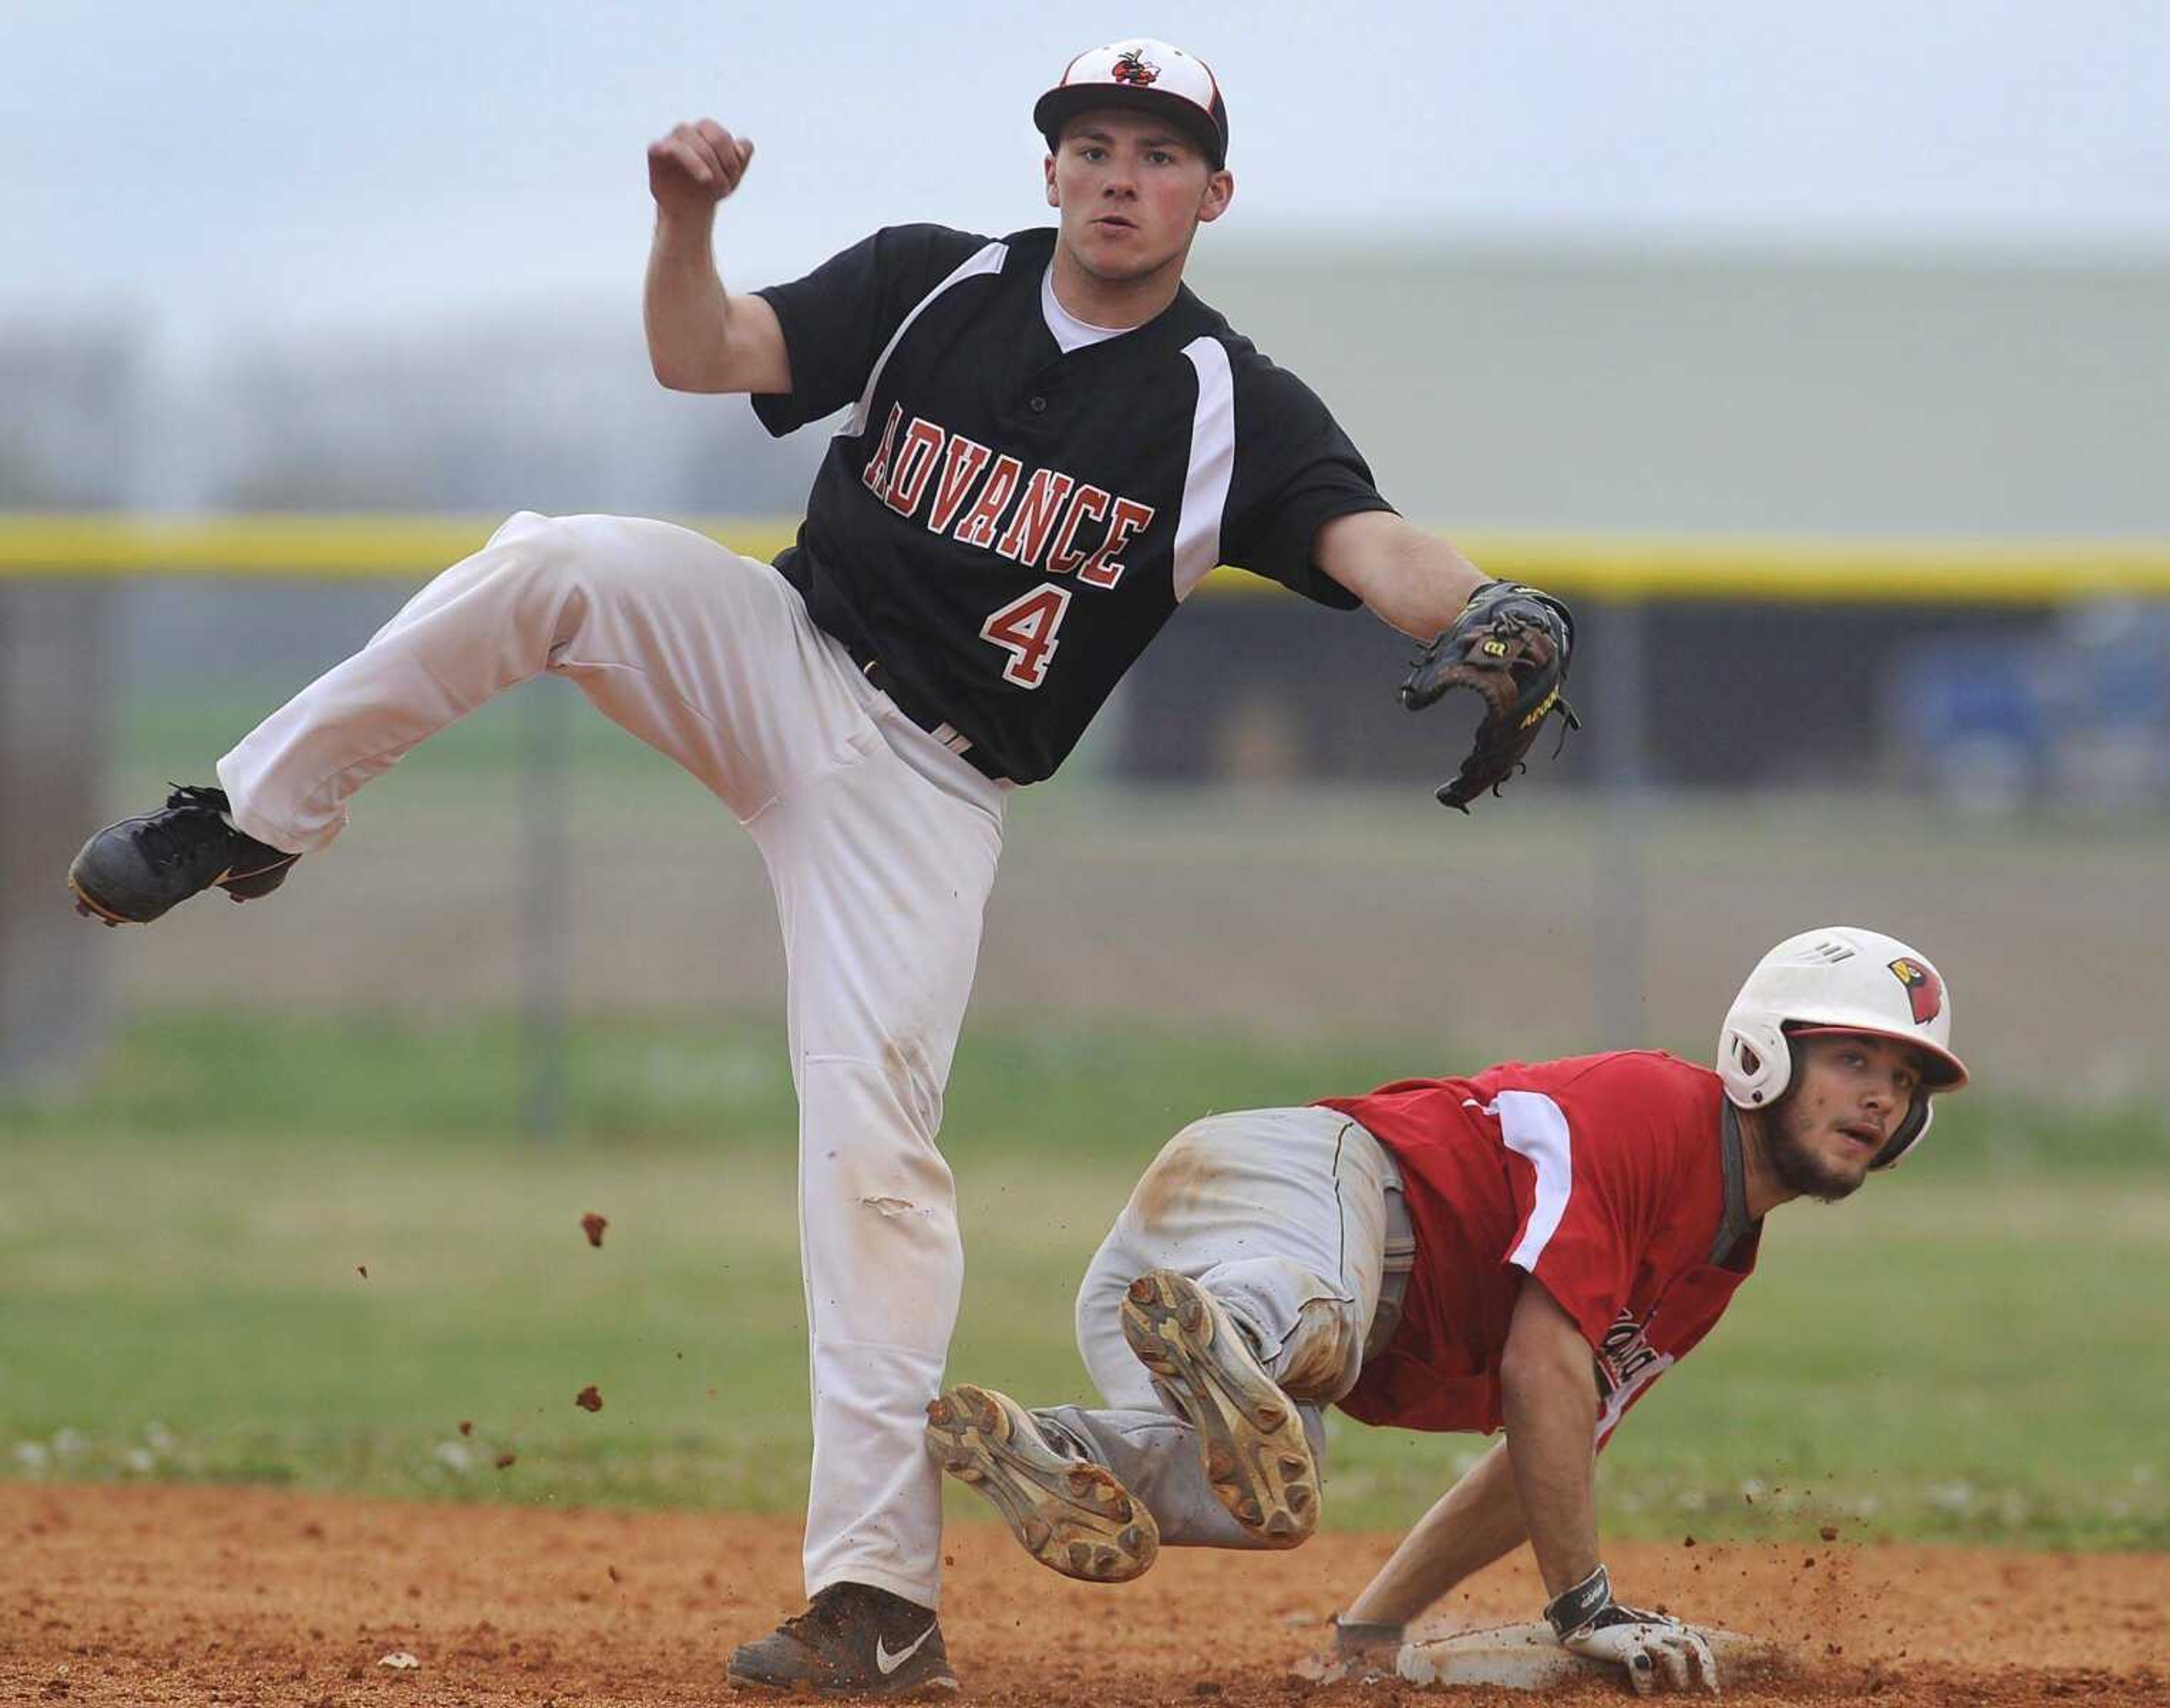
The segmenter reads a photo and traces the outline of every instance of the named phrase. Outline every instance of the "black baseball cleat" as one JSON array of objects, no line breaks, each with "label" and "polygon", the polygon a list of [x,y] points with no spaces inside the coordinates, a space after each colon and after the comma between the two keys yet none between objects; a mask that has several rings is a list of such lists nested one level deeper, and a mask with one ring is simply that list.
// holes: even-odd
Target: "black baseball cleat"
[{"label": "black baseball cleat", "polygon": [[238,902],[257,899],[277,888],[299,856],[275,849],[246,835],[230,823],[228,797],[216,788],[175,786],[163,810],[113,823],[93,835],[72,862],[67,877],[78,913],[103,919],[109,926],[154,921],[179,902],[216,884]]},{"label": "black baseball cleat", "polygon": [[788,1620],[770,1636],[736,1648],[728,1662],[727,1680],[734,1688],[831,1696],[906,1698],[954,1693],[959,1689],[933,1611],[887,1591],[868,1585],[844,1582],[817,1593],[806,1611]]}]

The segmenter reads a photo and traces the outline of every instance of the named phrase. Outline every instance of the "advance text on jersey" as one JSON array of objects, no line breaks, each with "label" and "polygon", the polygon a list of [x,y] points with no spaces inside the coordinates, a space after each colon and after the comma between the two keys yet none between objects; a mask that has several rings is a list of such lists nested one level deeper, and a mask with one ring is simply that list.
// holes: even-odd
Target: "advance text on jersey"
[{"label": "advance text on jersey", "polygon": [[[1114,587],[1127,566],[1114,555],[1153,521],[1156,508],[1045,467],[1027,473],[1019,459],[916,415],[900,437],[901,407],[892,404],[879,445],[861,475],[864,485],[901,516],[911,517],[927,500],[926,527],[1030,567],[1055,576],[1074,576],[1085,586]],[[1104,522],[1104,533],[1089,550],[1077,541],[1081,527]]]}]

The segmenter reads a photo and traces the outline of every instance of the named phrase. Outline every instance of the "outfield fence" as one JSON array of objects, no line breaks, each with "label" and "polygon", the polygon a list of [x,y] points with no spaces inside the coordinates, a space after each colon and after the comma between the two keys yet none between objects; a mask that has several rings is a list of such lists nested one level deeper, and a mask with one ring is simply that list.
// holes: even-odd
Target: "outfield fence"
[{"label": "outfield fence", "polygon": [[[477,548],[496,524],[494,517],[379,516],[162,517],[24,513],[0,517],[0,1075],[29,1074],[80,1056],[111,1005],[93,960],[97,945],[54,905],[57,872],[108,800],[117,694],[110,635],[122,591],[171,583],[336,584],[421,579]],[[2170,607],[2170,541],[1825,541],[1473,535],[1456,538],[1489,572],[1553,588],[1591,614],[1581,665],[1590,801],[1590,1034],[1624,1042],[1646,1037],[1645,992],[1654,972],[1649,902],[1655,816],[1670,810],[1650,786],[1654,717],[1692,696],[1706,718],[1746,715],[1724,684],[1659,674],[1665,613],[1745,606],[1815,611],[1991,613],[2007,624],[2107,602]],[[530,1046],[525,1115],[532,1131],[547,1134],[563,1123],[563,1040],[575,985],[575,862],[569,848],[569,694],[540,691],[519,697],[516,988]],[[794,536],[789,521],[709,518],[690,524],[752,555],[774,556]],[[1278,592],[1259,579],[1222,569],[1205,583],[1207,606],[1232,619],[1269,608]]]},{"label": "outfield fence", "polygon": [[[2170,539],[2044,540],[1785,539],[1700,536],[1628,538],[1480,533],[1456,536],[1465,550],[1492,574],[1539,583],[1569,596],[1617,603],[1672,600],[2047,608],[2095,598],[2170,598]],[[478,548],[502,518],[323,514],[176,517],[0,511],[0,576],[97,580],[207,576],[330,581],[430,574]],[[795,538],[796,521],[775,518],[687,518],[686,524],[752,556],[772,559]],[[1271,592],[1269,583],[1223,568],[1204,584],[1212,596]]]}]

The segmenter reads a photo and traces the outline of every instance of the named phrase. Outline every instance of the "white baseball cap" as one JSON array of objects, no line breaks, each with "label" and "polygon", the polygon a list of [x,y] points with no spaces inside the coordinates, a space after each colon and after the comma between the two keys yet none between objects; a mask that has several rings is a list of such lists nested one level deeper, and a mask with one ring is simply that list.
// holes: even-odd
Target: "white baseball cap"
[{"label": "white baseball cap", "polygon": [[1072,60],[1057,84],[1036,101],[1032,117],[1052,151],[1056,147],[1063,124],[1082,112],[1109,107],[1131,107],[1161,115],[1179,125],[1201,145],[1216,170],[1226,167],[1229,126],[1225,104],[1212,72],[1203,61],[1168,43],[1149,38],[1134,38],[1091,49]]}]

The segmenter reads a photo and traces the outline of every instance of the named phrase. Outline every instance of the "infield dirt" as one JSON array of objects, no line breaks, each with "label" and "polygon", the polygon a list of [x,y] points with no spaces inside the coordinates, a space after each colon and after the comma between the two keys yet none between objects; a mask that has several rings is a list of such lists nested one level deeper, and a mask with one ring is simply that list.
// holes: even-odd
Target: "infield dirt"
[{"label": "infield dirt", "polygon": [[[495,1708],[495,1705],[672,1705],[721,1701],[729,1648],[799,1608],[798,1528],[772,1518],[386,1502],[242,1488],[74,1486],[0,1483],[0,1701],[106,1705],[303,1705],[303,1708]],[[1607,1552],[1633,1598],[1772,1640],[1790,1659],[1726,1689],[1730,1701],[1882,1705],[2170,1702],[2170,1555],[2052,1555],[1825,1542],[1617,1545]],[[1210,1701],[1231,1708],[1292,1704],[1526,1703],[1530,1697],[1471,1690],[1444,1697],[1399,1684],[1306,1686],[1290,1668],[1319,1644],[1324,1620],[1367,1577],[1392,1539],[1326,1533],[1293,1555],[1240,1555],[1173,1551],[1138,1583],[1111,1589],[1071,1583],[1030,1564],[997,1527],[960,1523],[952,1529],[943,1625],[970,1702],[1060,1708]],[[1498,1566],[1443,1609],[1461,1622],[1526,1618],[1542,1597],[1525,1559]],[[1577,1700],[1615,1700],[1594,1687],[1571,1693]]]}]

